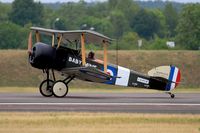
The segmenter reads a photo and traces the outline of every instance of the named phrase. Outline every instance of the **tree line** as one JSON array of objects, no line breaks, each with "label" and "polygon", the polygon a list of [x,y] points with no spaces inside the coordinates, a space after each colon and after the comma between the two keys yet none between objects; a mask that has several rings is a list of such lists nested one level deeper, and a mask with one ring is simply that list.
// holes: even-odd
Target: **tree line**
[{"label": "tree line", "polygon": [[[163,8],[148,8],[139,4],[138,1],[128,0],[124,1],[120,0],[109,0],[105,2],[97,2],[87,3],[83,0],[76,3],[72,2],[64,3],[58,5],[58,3],[50,6],[47,4],[43,4],[39,2],[34,2],[34,0],[13,0],[15,1],[11,4],[0,3],[0,49],[25,49],[26,47],[28,34],[30,26],[39,26],[47,28],[51,28],[61,30],[81,30],[79,29],[93,30],[99,32],[117,40],[118,49],[138,49],[138,40],[142,40],[142,44],[141,49],[171,49],[166,44],[167,41],[175,42],[176,47],[172,49],[181,49],[196,50],[200,49],[200,4],[183,4],[177,8],[174,3],[157,1],[154,2],[165,4]],[[116,49],[115,43],[110,46],[110,49]],[[96,45],[91,48],[98,48]]]}]

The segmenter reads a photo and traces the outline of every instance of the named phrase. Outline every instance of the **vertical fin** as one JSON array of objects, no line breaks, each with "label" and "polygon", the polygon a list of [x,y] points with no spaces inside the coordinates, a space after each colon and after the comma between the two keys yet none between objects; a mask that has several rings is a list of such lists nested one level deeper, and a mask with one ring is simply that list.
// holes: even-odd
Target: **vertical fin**
[{"label": "vertical fin", "polygon": [[166,87],[166,91],[170,91],[177,87],[178,83],[179,84],[181,76],[180,71],[177,67],[173,66],[171,66],[171,68],[169,78],[168,77],[169,82]]}]

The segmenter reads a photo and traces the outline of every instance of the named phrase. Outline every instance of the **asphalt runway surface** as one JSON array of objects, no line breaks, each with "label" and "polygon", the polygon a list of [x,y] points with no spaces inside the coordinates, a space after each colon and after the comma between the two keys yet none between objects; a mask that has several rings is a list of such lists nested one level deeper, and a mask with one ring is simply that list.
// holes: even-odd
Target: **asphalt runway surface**
[{"label": "asphalt runway surface", "polygon": [[66,97],[62,98],[57,98],[53,97],[47,98],[42,96],[38,93],[0,93],[0,111],[27,111],[36,112],[51,111],[86,112],[122,112],[145,113],[171,113],[200,114],[200,93],[188,93],[190,94],[182,93],[178,93],[174,99],[171,99],[170,96],[164,93],[88,93],[69,93]]}]

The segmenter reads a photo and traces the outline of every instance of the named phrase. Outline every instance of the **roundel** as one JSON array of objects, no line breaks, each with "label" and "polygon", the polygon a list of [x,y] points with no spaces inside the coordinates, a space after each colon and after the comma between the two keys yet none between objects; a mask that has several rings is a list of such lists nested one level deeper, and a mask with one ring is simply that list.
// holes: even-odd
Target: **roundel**
[{"label": "roundel", "polygon": [[107,74],[111,75],[109,76],[114,76],[114,74],[112,70],[108,69],[107,70]]}]

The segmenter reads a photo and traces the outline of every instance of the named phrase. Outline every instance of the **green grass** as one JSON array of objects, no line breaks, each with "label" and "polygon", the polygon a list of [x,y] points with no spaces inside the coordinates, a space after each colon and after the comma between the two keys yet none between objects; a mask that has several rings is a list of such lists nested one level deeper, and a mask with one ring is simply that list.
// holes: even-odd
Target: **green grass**
[{"label": "green grass", "polygon": [[[119,51],[119,56],[118,54],[119,60],[119,65],[135,70],[139,72],[146,73],[151,69],[157,66],[174,64],[181,69],[182,75],[181,83],[180,87],[186,88],[189,87],[200,88],[200,51],[171,51],[163,50],[159,51],[151,50],[147,51],[143,50],[127,50],[125,51]],[[20,86],[24,87],[29,86],[34,87],[39,85],[41,81],[45,79],[44,73],[43,75],[41,70],[36,69],[32,68],[28,62],[28,59],[26,50],[0,50],[0,86]],[[82,88],[100,87],[103,85],[99,84],[94,84],[80,81],[76,80],[69,84],[75,88],[83,87]],[[110,63],[116,64],[116,51],[108,51],[108,57]],[[96,51],[96,57],[102,59],[102,51]],[[57,77],[60,74],[56,73]]]},{"label": "green grass", "polygon": [[51,133],[67,133],[65,132],[75,133],[120,133],[124,132],[129,133],[199,133],[200,123],[200,115],[177,115],[173,114],[169,115],[165,114],[150,114],[116,113],[64,113],[60,112],[56,113],[52,112],[36,113],[28,113],[30,112],[25,113],[13,112],[0,112],[0,133],[6,133],[4,132],[15,133],[19,133],[23,132],[36,133],[46,132]]}]

